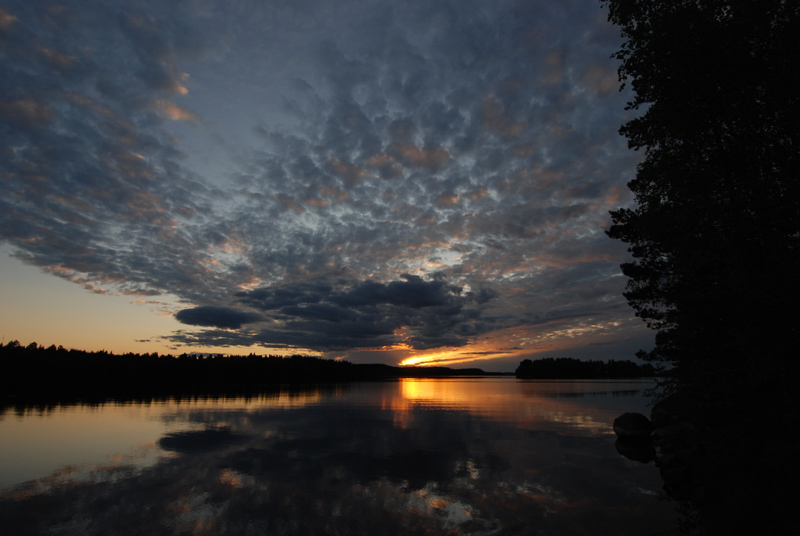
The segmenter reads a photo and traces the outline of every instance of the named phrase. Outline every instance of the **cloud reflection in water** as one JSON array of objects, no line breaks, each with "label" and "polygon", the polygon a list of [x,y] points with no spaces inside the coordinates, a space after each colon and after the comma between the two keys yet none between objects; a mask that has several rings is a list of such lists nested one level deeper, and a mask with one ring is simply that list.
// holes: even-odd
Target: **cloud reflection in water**
[{"label": "cloud reflection in water", "polygon": [[250,404],[222,401],[174,406],[162,416],[176,426],[157,443],[172,454],[153,466],[138,468],[122,464],[108,470],[107,478],[79,480],[53,475],[46,490],[33,481],[6,492],[0,500],[0,523],[13,534],[537,534],[643,534],[670,520],[670,507],[651,497],[660,484],[654,468],[638,466],[616,454],[612,438],[567,416],[583,412],[585,420],[603,422],[610,412],[585,403],[525,395],[522,382],[504,380],[361,384],[310,396],[305,404],[270,404],[267,397]]}]

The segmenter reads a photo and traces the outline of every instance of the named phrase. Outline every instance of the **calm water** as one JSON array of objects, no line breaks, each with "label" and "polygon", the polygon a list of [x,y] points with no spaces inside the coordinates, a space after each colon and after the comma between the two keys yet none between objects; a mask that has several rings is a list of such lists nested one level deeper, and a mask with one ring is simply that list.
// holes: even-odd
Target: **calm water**
[{"label": "calm water", "polygon": [[61,407],[46,410],[6,411],[0,418],[0,525],[4,534],[99,534],[252,535],[444,534],[639,535],[672,533],[674,506],[658,498],[662,486],[656,467],[628,460],[616,452],[612,420],[625,411],[649,412],[642,392],[651,384],[632,382],[535,382],[503,377],[363,383],[268,394],[258,397]]}]

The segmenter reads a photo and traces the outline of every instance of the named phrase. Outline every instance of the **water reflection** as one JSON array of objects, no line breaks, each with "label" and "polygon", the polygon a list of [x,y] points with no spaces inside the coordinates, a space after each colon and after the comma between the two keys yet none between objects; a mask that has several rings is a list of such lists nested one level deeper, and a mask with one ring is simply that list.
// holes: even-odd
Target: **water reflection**
[{"label": "water reflection", "polygon": [[[539,386],[509,378],[478,380],[450,380],[367,383],[257,397],[153,402],[149,404],[100,406],[99,415],[139,415],[124,422],[137,442],[145,436],[158,456],[156,463],[140,464],[133,458],[119,457],[115,463],[98,462],[77,473],[66,468],[7,489],[0,499],[0,524],[11,534],[649,534],[664,531],[672,519],[671,507],[655,499],[660,484],[659,475],[617,454],[607,428],[618,413],[616,397],[603,395],[565,399],[550,395],[588,389],[595,393],[612,393],[616,386]],[[41,423],[43,430],[54,427],[56,419]],[[61,430],[48,441],[64,441]],[[2,430],[13,418],[0,421]]]}]

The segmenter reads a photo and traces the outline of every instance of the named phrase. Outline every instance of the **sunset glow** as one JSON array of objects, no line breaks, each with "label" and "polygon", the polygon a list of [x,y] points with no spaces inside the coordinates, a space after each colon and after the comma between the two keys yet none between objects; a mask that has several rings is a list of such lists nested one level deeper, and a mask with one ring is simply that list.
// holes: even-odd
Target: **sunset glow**
[{"label": "sunset glow", "polygon": [[0,314],[5,340],[117,352],[306,354],[354,361],[426,366],[476,366],[495,371],[512,371],[523,357],[554,353],[579,357],[629,358],[652,338],[624,301],[619,265],[628,259],[624,246],[605,237],[610,211],[631,201],[625,188],[640,160],[617,134],[630,93],[616,90],[618,32],[607,22],[605,9],[595,1],[433,2],[391,9],[382,1],[343,0],[334,4],[305,0],[281,8],[255,3],[234,7],[219,1],[171,3],[82,0],[39,10],[20,0],[9,0],[0,9],[0,62],[9,82],[0,95],[0,120],[3,124],[3,198],[0,202]]}]

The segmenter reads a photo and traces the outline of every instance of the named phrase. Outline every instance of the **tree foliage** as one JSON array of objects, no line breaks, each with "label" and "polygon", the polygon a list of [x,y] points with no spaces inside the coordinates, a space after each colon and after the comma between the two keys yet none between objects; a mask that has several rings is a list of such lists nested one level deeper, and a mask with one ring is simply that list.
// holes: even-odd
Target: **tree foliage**
[{"label": "tree foliage", "polygon": [[99,397],[123,397],[153,393],[191,393],[196,394],[253,391],[282,384],[341,382],[406,378],[426,378],[487,375],[484,371],[475,368],[455,369],[444,367],[401,367],[379,364],[356,364],[343,360],[335,360],[299,355],[286,356],[272,355],[214,355],[182,354],[178,356],[151,354],[116,354],[106,351],[88,351],[52,346],[46,348],[33,342],[24,347],[15,339],[4,345],[0,342],[0,410],[5,401],[11,398],[64,398],[90,396]]},{"label": "tree foliage", "polygon": [[629,280],[625,296],[638,315],[657,332],[655,350],[639,356],[692,369],[721,360],[745,374],[751,369],[764,370],[764,359],[772,359],[772,366],[784,367],[798,337],[797,306],[800,295],[800,94],[797,90],[800,41],[800,3],[777,0],[608,0],[609,20],[620,28],[624,43],[615,56],[622,62],[618,72],[623,86],[629,83],[635,95],[627,108],[639,112],[620,129],[632,149],[644,149],[644,158],[629,186],[635,196],[635,207],[613,211],[609,236],[627,243],[634,260],[621,266]]},{"label": "tree foliage", "polygon": [[651,364],[639,365],[629,360],[621,361],[614,360],[602,361],[593,360],[583,361],[573,358],[545,358],[535,360],[527,359],[523,360],[515,371],[515,377],[522,379],[598,379],[656,377],[656,369]]}]

